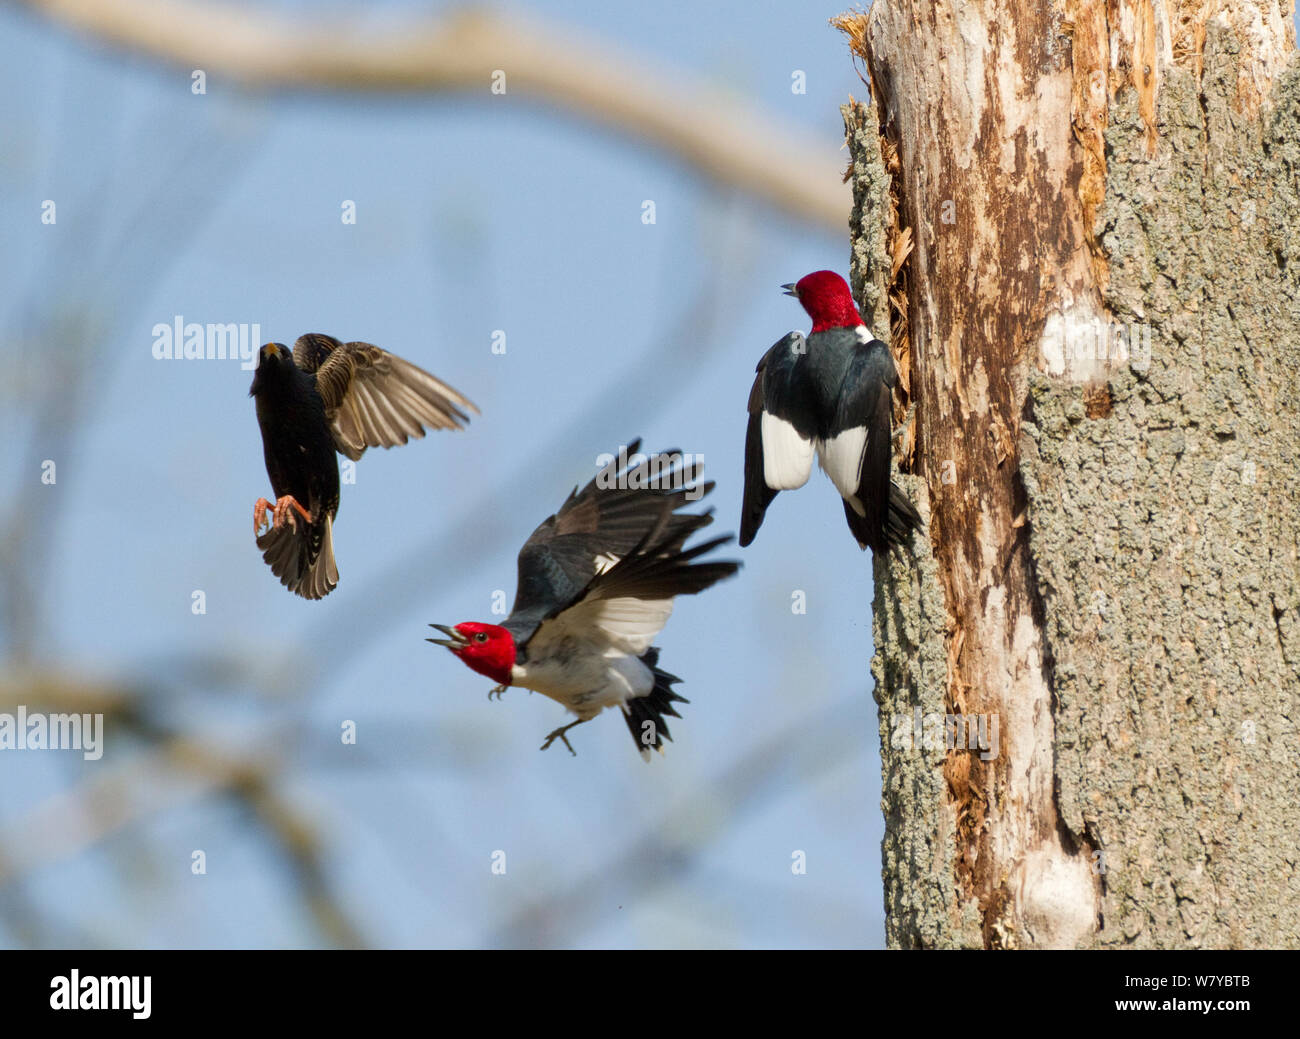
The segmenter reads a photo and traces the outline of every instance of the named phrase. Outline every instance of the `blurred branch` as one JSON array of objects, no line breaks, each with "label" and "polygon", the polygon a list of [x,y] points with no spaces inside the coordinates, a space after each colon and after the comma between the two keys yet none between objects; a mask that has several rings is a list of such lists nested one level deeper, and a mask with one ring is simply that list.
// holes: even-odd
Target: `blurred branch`
[{"label": "blurred branch", "polygon": [[495,72],[505,72],[508,93],[549,102],[678,156],[709,177],[762,198],[790,214],[840,234],[846,231],[851,199],[834,152],[824,142],[796,134],[756,115],[753,108],[704,82],[655,70],[603,42],[557,32],[513,13],[506,16],[469,8],[379,31],[350,20],[323,21],[313,9],[298,17],[194,0],[14,0],[97,39],[180,66],[266,89],[336,89],[373,92],[412,91],[476,91],[488,100]]},{"label": "blurred branch", "polygon": [[[276,791],[281,783],[289,734],[277,733],[270,743],[255,751],[235,753],[205,741],[165,732],[138,710],[145,698],[118,685],[83,682],[62,675],[34,673],[0,680],[0,710],[27,703],[39,710],[105,714],[114,724],[147,742],[135,753],[114,764],[30,809],[14,826],[6,827],[0,847],[9,849],[0,858],[0,897],[8,885],[49,865],[71,857],[131,827],[140,825],[196,798],[223,793],[248,810],[283,857],[293,881],[293,892],[304,904],[321,934],[335,947],[364,948],[364,938],[348,918],[330,886],[324,865],[324,850],[314,828],[291,802]],[[32,923],[20,920],[26,932]]]},{"label": "blurred branch", "polygon": [[[14,318],[15,331],[7,345],[6,364],[18,369],[32,428],[20,453],[26,456],[18,471],[35,483],[44,459],[67,459],[82,432],[95,385],[113,356],[98,346],[123,320],[126,309],[140,294],[128,288],[155,281],[188,243],[222,196],[233,186],[250,144],[193,119],[163,137],[176,142],[163,165],[153,156],[120,174],[130,191],[113,193],[111,173],[104,171],[80,205],[91,216],[75,233],[57,238],[33,282],[34,294]],[[60,499],[52,494],[16,493],[0,516],[0,632],[5,633],[11,664],[30,665],[37,655],[44,619],[45,580],[57,540],[49,535],[58,519]],[[96,214],[111,211],[118,220],[106,222]],[[131,156],[147,154],[147,149],[129,148]]]}]

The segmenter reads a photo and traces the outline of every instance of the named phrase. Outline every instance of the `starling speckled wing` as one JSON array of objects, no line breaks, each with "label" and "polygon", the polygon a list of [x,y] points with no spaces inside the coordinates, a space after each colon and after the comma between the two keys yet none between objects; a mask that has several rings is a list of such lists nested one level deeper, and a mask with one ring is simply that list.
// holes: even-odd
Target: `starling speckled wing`
[{"label": "starling speckled wing", "polygon": [[331,533],[339,502],[340,484],[336,452],[358,460],[367,447],[393,447],[424,436],[425,429],[462,428],[475,405],[454,389],[418,367],[370,343],[344,342],[317,332],[299,337],[292,354],[280,343],[263,345],[249,394],[255,398],[266,466],[276,500],[258,499],[254,511],[255,532],[260,531],[271,512],[271,528],[256,538],[273,573],[293,592],[305,598],[320,599],[339,583]]}]

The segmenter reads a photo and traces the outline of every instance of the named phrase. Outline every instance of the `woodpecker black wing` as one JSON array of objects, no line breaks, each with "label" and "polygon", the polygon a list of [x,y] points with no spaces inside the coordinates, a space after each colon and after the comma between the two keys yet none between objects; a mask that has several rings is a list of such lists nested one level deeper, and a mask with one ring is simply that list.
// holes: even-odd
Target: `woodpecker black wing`
[{"label": "woodpecker black wing", "polygon": [[[695,561],[733,538],[727,534],[687,548],[677,522],[685,517],[675,515],[672,501],[660,498],[658,519],[630,551],[608,566],[598,570],[572,602],[536,625],[529,642],[529,653],[543,659],[561,656],[575,645],[597,643],[606,655],[638,657],[652,673],[654,683],[648,692],[628,698],[623,704],[624,716],[639,751],[648,754],[650,736],[656,749],[661,749],[663,739],[671,739],[664,716],[680,717],[672,704],[686,701],[670,688],[679,679],[657,667],[658,649],[651,644],[666,624],[677,595],[696,594],[738,571],[739,561]],[[696,528],[712,521],[708,513],[696,517]]]},{"label": "woodpecker black wing", "polygon": [[700,462],[683,463],[680,451],[666,451],[637,460],[640,439],[629,444],[625,453],[609,462],[582,490],[575,489],[557,512],[539,525],[519,552],[517,593],[510,617],[504,623],[522,649],[543,621],[561,612],[583,596],[594,578],[634,550],[652,530],[658,529],[657,550],[667,552],[679,549],[692,532],[712,522],[711,514],[678,514],[676,510],[710,492],[712,483],[698,484]]},{"label": "woodpecker black wing", "polygon": [[592,627],[605,631],[611,640],[627,652],[639,655],[645,652],[670,615],[673,598],[678,595],[698,594],[718,581],[735,574],[741,565],[736,561],[694,562],[697,558],[732,540],[732,534],[713,538],[686,549],[665,530],[669,513],[665,511],[663,527],[649,532],[643,542],[608,568],[596,574],[572,604],[554,616],[554,621],[586,629]]},{"label": "woodpecker black wing", "polygon": [[825,439],[818,446],[821,464],[841,494],[848,526],[861,547],[879,552],[904,543],[911,529],[920,525],[919,515],[890,479],[892,411],[892,391],[897,382],[896,367],[887,345],[875,339],[854,350],[839,387],[839,393]]},{"label": "woodpecker black wing", "polygon": [[745,480],[739,545],[746,547],[754,540],[769,505],[779,491],[798,488],[806,482],[810,473],[818,429],[815,400],[809,378],[807,359],[807,341],[801,332],[793,331],[771,347],[759,363],[749,399],[745,455]]},{"label": "woodpecker black wing", "polygon": [[740,538],[741,547],[748,546],[753,540],[762,522],[768,507],[779,492],[768,487],[764,480],[764,463],[761,430],[764,376],[766,356],[759,363],[749,399],[745,449],[744,484]]},{"label": "woodpecker black wing", "polygon": [[339,452],[356,461],[368,447],[390,447],[406,444],[410,438],[423,438],[426,429],[462,428],[469,420],[466,410],[477,412],[476,406],[452,387],[417,366],[372,344],[361,342],[342,343],[329,335],[313,333],[301,336],[294,345],[294,363],[303,371],[315,373],[317,389],[324,403],[333,439]]}]

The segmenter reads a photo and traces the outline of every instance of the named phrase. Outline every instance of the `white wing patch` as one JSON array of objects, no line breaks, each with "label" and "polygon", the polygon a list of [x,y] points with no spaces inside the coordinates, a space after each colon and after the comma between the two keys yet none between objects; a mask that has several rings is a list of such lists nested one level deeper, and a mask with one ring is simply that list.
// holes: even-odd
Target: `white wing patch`
[{"label": "white wing patch", "polygon": [[645,653],[666,624],[672,612],[673,599],[645,600],[633,597],[617,597],[608,599],[589,598],[565,610],[542,625],[529,643],[528,656],[531,661],[535,655],[545,655],[550,644],[573,637],[601,652],[613,651],[638,657]]},{"label": "white wing patch", "polygon": [[847,429],[832,438],[817,441],[816,449],[820,466],[830,478],[842,496],[861,514],[861,506],[856,497],[858,491],[868,434],[866,426]]},{"label": "white wing patch", "polygon": [[653,672],[639,660],[666,622],[672,608],[672,600],[646,601],[630,598],[585,601],[544,622],[529,642],[526,664],[516,664],[513,675],[515,682],[558,701],[583,719],[594,717],[606,706],[620,705],[651,692],[654,686]]},{"label": "white wing patch", "polygon": [[594,570],[595,574],[601,574],[607,571],[611,568],[619,561],[620,557],[611,553],[596,555],[593,560]]},{"label": "white wing patch", "polygon": [[770,490],[791,490],[803,486],[809,478],[815,446],[814,439],[802,437],[792,424],[765,411],[761,415],[760,431],[763,450],[764,482]]},{"label": "white wing patch", "polygon": [[576,608],[573,612],[582,612],[591,625],[605,635],[611,647],[638,657],[645,653],[666,624],[672,612],[673,600],[645,600],[629,597],[593,600]]}]

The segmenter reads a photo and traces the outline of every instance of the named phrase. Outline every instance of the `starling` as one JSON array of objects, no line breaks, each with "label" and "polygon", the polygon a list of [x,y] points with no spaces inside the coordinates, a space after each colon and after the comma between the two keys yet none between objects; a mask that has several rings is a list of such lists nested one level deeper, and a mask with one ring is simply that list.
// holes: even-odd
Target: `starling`
[{"label": "starling", "polygon": [[[274,504],[260,497],[253,508],[257,544],[274,573],[289,590],[307,599],[321,599],[338,584],[332,539],[332,524],[339,505],[340,483],[336,451],[356,461],[368,447],[392,447],[423,436],[426,428],[461,428],[470,420],[463,409],[478,411],[474,404],[436,377],[385,350],[365,342],[342,343],[329,335],[316,333],[300,336],[291,354],[283,344],[269,343],[260,348],[258,364],[250,390],[262,435],[266,467],[276,499]],[[261,534],[270,510],[270,528]]]}]

